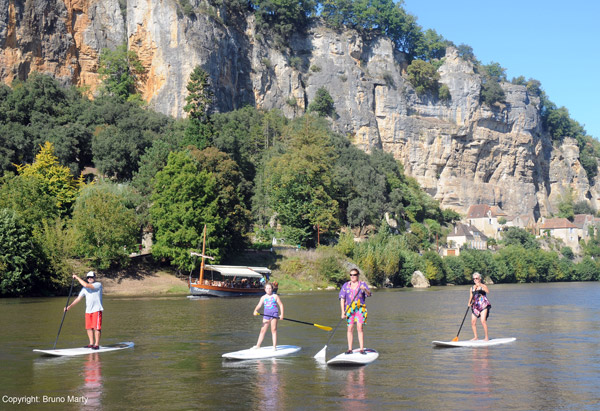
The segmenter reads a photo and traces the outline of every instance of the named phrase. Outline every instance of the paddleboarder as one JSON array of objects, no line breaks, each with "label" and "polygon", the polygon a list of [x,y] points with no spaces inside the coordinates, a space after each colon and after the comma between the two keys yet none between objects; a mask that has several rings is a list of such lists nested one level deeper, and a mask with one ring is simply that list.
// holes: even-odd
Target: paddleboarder
[{"label": "paddleboarder", "polygon": [[261,345],[266,333],[266,332],[270,324],[273,346],[273,350],[277,350],[277,323],[279,319],[284,320],[284,306],[279,296],[273,292],[273,285],[270,283],[265,283],[265,295],[262,296],[254,310],[254,314],[255,316],[259,315],[258,311],[263,304],[264,306],[263,322],[257,343],[253,348],[258,349]]},{"label": "paddleboarder", "polygon": [[350,281],[346,282],[342,287],[339,294],[341,313],[341,318],[346,318],[348,325],[347,331],[348,349],[347,354],[352,354],[353,350],[353,338],[354,324],[356,324],[360,350],[360,354],[367,354],[364,350],[364,334],[363,327],[366,323],[367,315],[367,310],[365,302],[367,296],[371,296],[371,292],[368,286],[365,282],[359,280],[359,270],[355,268],[350,271]]},{"label": "paddleboarder", "polygon": [[71,304],[63,309],[67,311],[85,297],[86,301],[85,322],[85,326],[89,340],[89,344],[83,348],[90,348],[98,351],[101,334],[102,316],[103,311],[102,300],[102,294],[103,288],[101,283],[96,281],[95,271],[91,271],[86,274],[86,282],[74,273],[73,278],[77,280],[83,287],[78,296]]},{"label": "paddleboarder", "polygon": [[485,336],[484,341],[489,341],[488,334],[487,320],[491,308],[491,304],[487,298],[489,291],[488,287],[482,283],[480,273],[476,272],[473,275],[473,280],[475,284],[470,288],[470,296],[468,305],[471,307],[472,314],[471,321],[472,328],[474,335],[473,341],[478,340],[476,323],[478,317],[479,318],[483,327]]}]

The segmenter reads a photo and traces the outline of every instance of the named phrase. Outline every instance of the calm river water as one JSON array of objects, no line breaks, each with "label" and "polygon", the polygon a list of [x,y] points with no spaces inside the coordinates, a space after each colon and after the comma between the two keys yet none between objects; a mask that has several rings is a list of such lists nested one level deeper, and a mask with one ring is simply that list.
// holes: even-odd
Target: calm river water
[{"label": "calm river water", "polygon": [[[47,358],[32,352],[33,348],[52,348],[66,299],[0,299],[0,409],[26,408],[39,409],[256,409],[279,410],[343,409],[353,410],[398,409],[425,410],[568,410],[597,409],[600,405],[600,298],[600,283],[492,285],[489,298],[493,306],[489,321],[490,338],[517,337],[516,343],[477,349],[462,348],[432,349],[431,340],[451,340],[456,334],[466,308],[469,290],[466,286],[376,291],[368,301],[369,319],[366,334],[367,346],[379,350],[379,360],[365,367],[344,369],[324,367],[312,358],[325,344],[330,334],[315,327],[283,321],[279,327],[279,343],[299,345],[303,348],[296,356],[273,360],[234,362],[222,360],[222,353],[250,347],[256,342],[261,319],[251,314],[258,298],[192,300],[182,296],[163,298],[104,298],[103,344],[134,340],[134,349],[68,358]],[[336,291],[281,295],[287,317],[335,327],[339,309]],[[87,344],[83,323],[83,302],[68,313],[56,348],[78,347]],[[328,358],[345,350],[345,331],[343,323],[327,348]],[[460,334],[461,339],[470,339],[472,335],[468,318]],[[10,404],[20,398],[40,401],[27,407]],[[73,401],[76,397],[87,399],[86,406]]]}]

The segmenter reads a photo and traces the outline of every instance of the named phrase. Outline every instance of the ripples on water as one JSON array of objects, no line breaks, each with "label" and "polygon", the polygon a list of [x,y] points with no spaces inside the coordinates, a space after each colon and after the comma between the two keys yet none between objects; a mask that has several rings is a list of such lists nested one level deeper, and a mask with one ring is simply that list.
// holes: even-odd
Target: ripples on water
[{"label": "ripples on water", "polygon": [[[431,340],[451,340],[457,333],[468,299],[468,287],[449,287],[378,291],[368,300],[369,318],[366,330],[367,345],[380,351],[379,360],[369,366],[356,368],[328,368],[312,358],[323,347],[330,334],[315,327],[285,322],[279,324],[279,343],[303,346],[298,356],[258,361],[224,361],[220,354],[253,346],[258,335],[261,319],[251,315],[257,298],[228,299],[146,298],[106,298],[103,342],[135,341],[135,349],[71,358],[43,358],[31,352],[33,348],[51,348],[62,316],[63,299],[42,299],[0,300],[0,362],[0,395],[5,396],[0,408],[10,407],[5,398],[32,396],[58,398],[87,396],[87,409],[270,409],[349,409],[356,410],[393,409],[521,410],[596,409],[600,400],[600,361],[598,350],[600,308],[598,283],[493,285],[489,292],[493,308],[489,320],[490,338],[517,337],[517,342],[486,348],[433,349]],[[282,294],[286,314],[291,318],[333,326],[337,325],[339,312],[337,293]],[[82,309],[69,311],[57,347],[72,347],[86,344]],[[327,350],[328,359],[345,349],[345,325],[340,326]],[[44,403],[44,408],[81,409],[81,404],[68,403]],[[470,339],[473,334],[467,317],[459,339]]]}]

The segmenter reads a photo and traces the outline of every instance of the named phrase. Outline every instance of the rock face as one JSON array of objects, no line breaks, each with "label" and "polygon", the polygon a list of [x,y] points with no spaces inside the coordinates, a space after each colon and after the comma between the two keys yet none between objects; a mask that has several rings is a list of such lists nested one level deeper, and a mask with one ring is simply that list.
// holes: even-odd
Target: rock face
[{"label": "rock face", "polygon": [[49,73],[64,83],[88,87],[92,94],[100,82],[97,75],[98,57],[103,48],[114,48],[126,40],[130,49],[135,50],[147,71],[141,95],[155,110],[178,117],[182,116],[190,73],[199,64],[209,73],[215,95],[216,111],[226,112],[249,104],[263,109],[280,108],[289,118],[303,114],[319,88],[325,87],[333,98],[337,115],[331,125],[367,152],[377,147],[390,152],[403,163],[405,170],[444,206],[463,213],[474,203],[498,204],[509,214],[533,214],[536,218],[556,211],[557,201],[571,188],[576,200],[589,200],[597,209],[600,186],[591,184],[579,161],[579,151],[575,141],[567,139],[558,147],[542,131],[538,98],[528,94],[526,87],[503,83],[507,103],[490,107],[479,102],[481,81],[470,63],[460,59],[454,49],[448,49],[444,64],[440,67],[441,82],[449,87],[452,99],[446,103],[431,96],[418,96],[404,77],[407,61],[386,38],[376,38],[367,43],[354,31],[337,32],[315,23],[305,35],[296,35],[285,50],[275,47],[265,35],[256,33],[252,16],[231,15],[197,0],[189,0],[195,12],[184,14],[180,2],[173,0],[128,0],[122,11],[117,0],[30,0],[26,2],[0,0],[0,79],[8,84],[17,78],[24,79],[33,71]]},{"label": "rock face", "polygon": [[419,271],[415,271],[412,276],[411,279],[411,283],[414,288],[426,288],[430,287],[430,284],[428,280],[424,275],[423,273]]}]

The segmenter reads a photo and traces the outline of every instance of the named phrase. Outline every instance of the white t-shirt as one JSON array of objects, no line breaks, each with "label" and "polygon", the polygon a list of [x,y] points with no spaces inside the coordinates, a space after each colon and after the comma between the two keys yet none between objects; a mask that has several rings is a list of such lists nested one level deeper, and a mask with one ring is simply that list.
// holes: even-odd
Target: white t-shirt
[{"label": "white t-shirt", "polygon": [[102,285],[98,282],[93,283],[93,289],[83,287],[79,294],[79,296],[85,295],[86,301],[86,313],[93,313],[99,311],[103,311],[102,300]]}]

